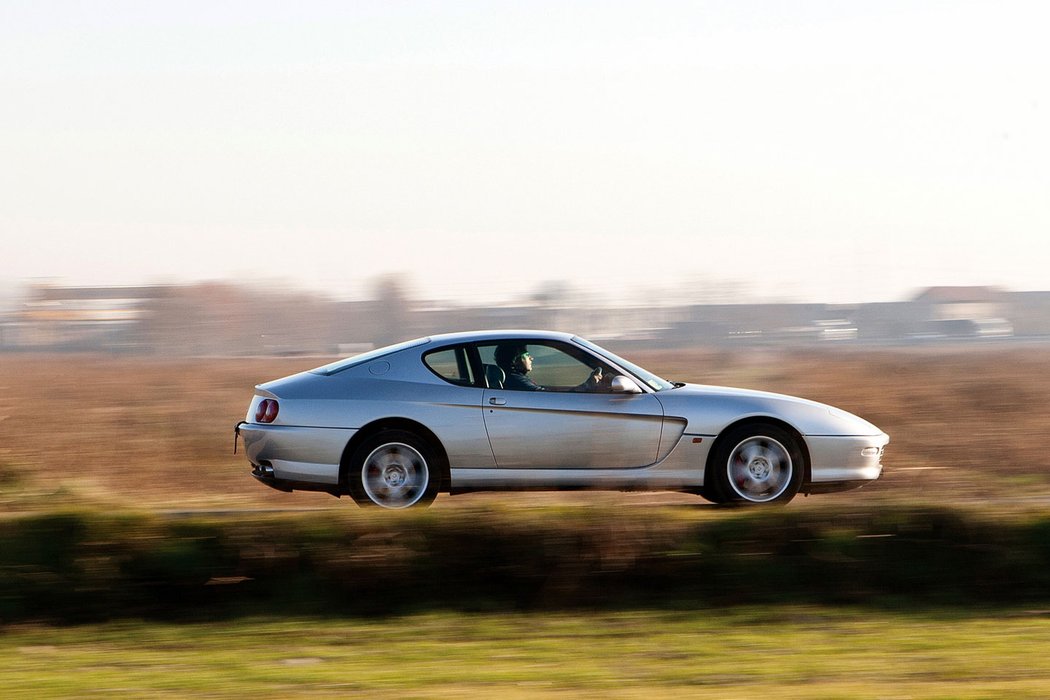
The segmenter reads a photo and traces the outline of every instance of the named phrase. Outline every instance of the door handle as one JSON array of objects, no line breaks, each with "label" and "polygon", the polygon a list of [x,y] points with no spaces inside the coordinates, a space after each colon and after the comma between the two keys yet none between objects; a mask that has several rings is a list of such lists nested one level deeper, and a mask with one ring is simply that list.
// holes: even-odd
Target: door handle
[{"label": "door handle", "polygon": [[488,402],[492,405],[506,405],[506,399],[498,397],[490,397]]}]

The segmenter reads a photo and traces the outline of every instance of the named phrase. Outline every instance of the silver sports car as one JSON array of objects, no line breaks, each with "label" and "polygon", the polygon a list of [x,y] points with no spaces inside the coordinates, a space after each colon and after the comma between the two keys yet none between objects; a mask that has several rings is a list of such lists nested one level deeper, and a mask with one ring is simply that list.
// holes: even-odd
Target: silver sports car
[{"label": "silver sports car", "polygon": [[438,492],[540,489],[673,490],[699,494],[714,502],[782,503],[803,494],[854,489],[880,477],[887,434],[857,416],[816,402],[771,393],[667,381],[582,338],[563,333],[530,331],[486,331],[433,336],[393,345],[257,386],[245,420],[236,426],[256,478],[279,491],[312,490],[351,496],[358,504],[397,508],[430,504]]}]

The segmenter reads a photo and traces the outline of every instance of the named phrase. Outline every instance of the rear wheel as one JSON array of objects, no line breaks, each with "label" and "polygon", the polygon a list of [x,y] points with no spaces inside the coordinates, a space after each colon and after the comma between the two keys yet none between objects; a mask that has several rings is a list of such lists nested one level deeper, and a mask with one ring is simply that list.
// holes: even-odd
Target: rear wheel
[{"label": "rear wheel", "polygon": [[721,502],[761,503],[787,503],[796,495],[801,485],[805,469],[803,454],[797,437],[781,427],[770,424],[752,424],[738,427],[726,434],[720,442],[713,462],[716,493]]},{"label": "rear wheel", "polygon": [[390,509],[401,509],[415,506],[426,507],[436,498],[439,482],[434,451],[429,444],[412,433],[405,431],[383,431],[365,440],[355,451],[350,463],[347,475],[348,487],[351,495],[358,504],[363,506],[374,505]]}]

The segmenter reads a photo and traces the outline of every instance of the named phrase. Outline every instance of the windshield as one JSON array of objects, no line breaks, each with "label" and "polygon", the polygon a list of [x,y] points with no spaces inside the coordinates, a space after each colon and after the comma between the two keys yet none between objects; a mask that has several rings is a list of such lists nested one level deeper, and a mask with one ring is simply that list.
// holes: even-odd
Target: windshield
[{"label": "windshield", "polygon": [[643,382],[655,391],[661,391],[674,388],[675,385],[628,361],[580,337],[573,337],[574,341],[625,369]]},{"label": "windshield", "polygon": [[354,366],[412,347],[419,346],[430,342],[430,337],[426,337],[379,348],[362,354],[339,360],[323,366],[310,370],[311,373],[323,375],[331,375]]}]

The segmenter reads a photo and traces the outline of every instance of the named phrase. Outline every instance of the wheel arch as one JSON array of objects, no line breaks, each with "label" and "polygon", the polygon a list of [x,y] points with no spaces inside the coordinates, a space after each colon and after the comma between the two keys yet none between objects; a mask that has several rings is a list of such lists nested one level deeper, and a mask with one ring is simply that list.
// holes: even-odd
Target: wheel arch
[{"label": "wheel arch", "polygon": [[721,430],[708,452],[704,473],[704,485],[710,484],[713,477],[714,462],[728,434],[738,428],[758,424],[770,424],[784,429],[796,439],[803,458],[804,467],[802,485],[808,485],[811,480],[811,459],[806,441],[802,433],[789,423],[781,419],[770,416],[749,416],[731,423]]},{"label": "wheel arch", "polygon": [[339,483],[344,491],[348,488],[347,476],[350,463],[356,450],[364,441],[381,432],[391,430],[399,430],[411,432],[427,442],[435,453],[440,470],[438,492],[448,492],[450,487],[450,471],[447,453],[439,438],[429,428],[415,420],[399,417],[389,417],[376,420],[361,427],[348,442],[343,451],[340,462]]}]

